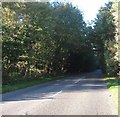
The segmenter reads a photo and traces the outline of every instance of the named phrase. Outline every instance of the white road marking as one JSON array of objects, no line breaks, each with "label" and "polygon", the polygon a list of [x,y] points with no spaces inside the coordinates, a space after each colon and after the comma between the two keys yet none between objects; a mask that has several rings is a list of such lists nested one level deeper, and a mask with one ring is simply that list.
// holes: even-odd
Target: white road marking
[{"label": "white road marking", "polygon": [[[52,97],[54,97],[59,94],[63,92],[62,90],[58,92],[51,96],[47,96],[47,98]],[[42,102],[44,102],[50,100],[52,99],[44,99],[42,100],[40,101]],[[29,115],[28,112],[23,112],[22,116],[23,115]],[[37,99],[37,101],[38,101],[38,100]]]},{"label": "white road marking", "polygon": [[81,80],[74,82],[77,83]]},{"label": "white road marking", "polygon": [[59,94],[63,92],[62,90],[60,91],[55,94],[49,97],[54,97]]},{"label": "white road marking", "polygon": [[83,76],[83,78],[82,76],[80,80],[76,81],[75,84],[79,82],[80,82],[81,79],[85,78],[85,76]]}]

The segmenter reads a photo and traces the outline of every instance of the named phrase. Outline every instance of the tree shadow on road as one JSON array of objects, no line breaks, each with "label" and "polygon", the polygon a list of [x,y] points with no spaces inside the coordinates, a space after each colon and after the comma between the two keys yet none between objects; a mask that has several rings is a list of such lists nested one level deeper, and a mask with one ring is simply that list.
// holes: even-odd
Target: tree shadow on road
[{"label": "tree shadow on road", "polygon": [[12,92],[12,93],[3,94],[2,96],[2,100],[5,104],[5,102],[15,101],[32,100],[50,99],[55,99],[51,96],[54,95],[62,90],[62,92],[86,92],[93,91],[104,90],[106,89],[106,85],[103,79],[101,74],[93,73],[87,73],[89,74],[81,75],[75,75],[67,77],[65,79],[53,81],[48,84],[39,85],[24,89]]}]

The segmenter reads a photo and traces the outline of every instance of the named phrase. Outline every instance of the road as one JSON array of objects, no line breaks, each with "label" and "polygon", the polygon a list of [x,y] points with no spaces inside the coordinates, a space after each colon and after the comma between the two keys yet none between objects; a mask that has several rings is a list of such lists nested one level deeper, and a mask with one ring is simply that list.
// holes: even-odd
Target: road
[{"label": "road", "polygon": [[58,80],[47,83],[42,84],[27,88],[12,92],[8,93],[2,95],[3,100],[1,104],[2,106],[2,115],[118,115],[117,111],[114,104],[112,100],[112,97],[109,91],[106,87],[106,83],[104,81],[101,77],[101,74],[96,71],[95,72],[87,73],[80,75],[75,75],[67,77],[63,79]]}]

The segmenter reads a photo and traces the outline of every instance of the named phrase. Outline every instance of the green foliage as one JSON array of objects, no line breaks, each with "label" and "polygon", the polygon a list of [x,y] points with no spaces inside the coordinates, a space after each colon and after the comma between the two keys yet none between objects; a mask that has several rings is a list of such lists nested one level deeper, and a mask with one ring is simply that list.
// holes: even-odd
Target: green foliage
[{"label": "green foliage", "polygon": [[119,115],[120,113],[120,109],[118,108],[119,102],[118,104],[119,100],[118,102],[119,98],[118,99],[119,95],[119,92],[118,92],[120,88],[120,82],[117,81],[119,80],[115,77],[109,77],[105,78],[105,80],[112,95],[113,101],[115,102],[116,110],[117,108]]},{"label": "green foliage", "polygon": [[[113,17],[110,12],[111,3],[101,9],[95,21],[95,27],[93,28],[89,26],[87,27],[83,19],[82,12],[71,4],[65,3],[46,3],[36,2],[32,3],[28,2],[24,3],[10,2],[9,3],[5,2],[6,3],[2,3],[2,47],[3,48],[2,55],[2,59],[3,65],[2,69],[3,73],[3,84],[10,84],[15,82],[19,82],[23,80],[27,80],[31,78],[36,78],[40,77],[44,75],[55,75],[61,73],[69,72],[90,71],[96,69],[96,64],[97,66],[99,62],[108,73],[110,71],[106,65],[110,66],[110,63],[113,63],[111,58],[116,50],[113,46],[111,51],[111,43],[115,43],[113,42],[115,31],[115,27],[112,21]],[[113,69],[117,70],[114,65]],[[114,62],[115,66],[117,64]]]},{"label": "green foliage", "polygon": [[63,75],[60,75],[52,77],[50,76],[45,76],[40,79],[36,78],[38,79],[30,79],[26,81],[17,82],[13,84],[11,84],[3,85],[1,88],[0,86],[0,91],[2,88],[2,93],[4,93],[16,90],[28,87],[43,83],[54,80],[60,79],[64,77]]},{"label": "green foliage", "polygon": [[105,7],[101,7],[97,16],[97,20],[96,18],[94,29],[95,29],[95,38],[94,45],[96,45],[96,47],[99,52],[98,51],[98,55],[100,62],[100,63],[102,66],[102,68],[104,72],[105,73],[109,75],[111,75],[116,76],[118,71],[118,63],[115,59],[114,56],[115,58],[115,52],[116,54],[117,50],[115,46],[116,42],[117,43],[115,39],[116,29],[116,27],[113,21],[114,17],[111,11],[112,6],[112,2],[111,2],[107,4],[106,5]]}]

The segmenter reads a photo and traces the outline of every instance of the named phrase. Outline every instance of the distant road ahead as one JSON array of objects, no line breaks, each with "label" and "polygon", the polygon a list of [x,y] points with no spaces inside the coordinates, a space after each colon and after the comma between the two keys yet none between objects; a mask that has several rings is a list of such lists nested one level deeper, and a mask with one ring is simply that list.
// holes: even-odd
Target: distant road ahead
[{"label": "distant road ahead", "polygon": [[113,102],[112,103],[112,98],[110,93],[108,89],[107,90],[106,85],[101,77],[101,73],[99,71],[95,71],[95,72],[88,73],[81,75],[76,75],[67,77],[63,79],[58,80],[43,84],[38,85],[28,88],[4,94],[3,96],[2,109],[2,115],[118,115]]}]

